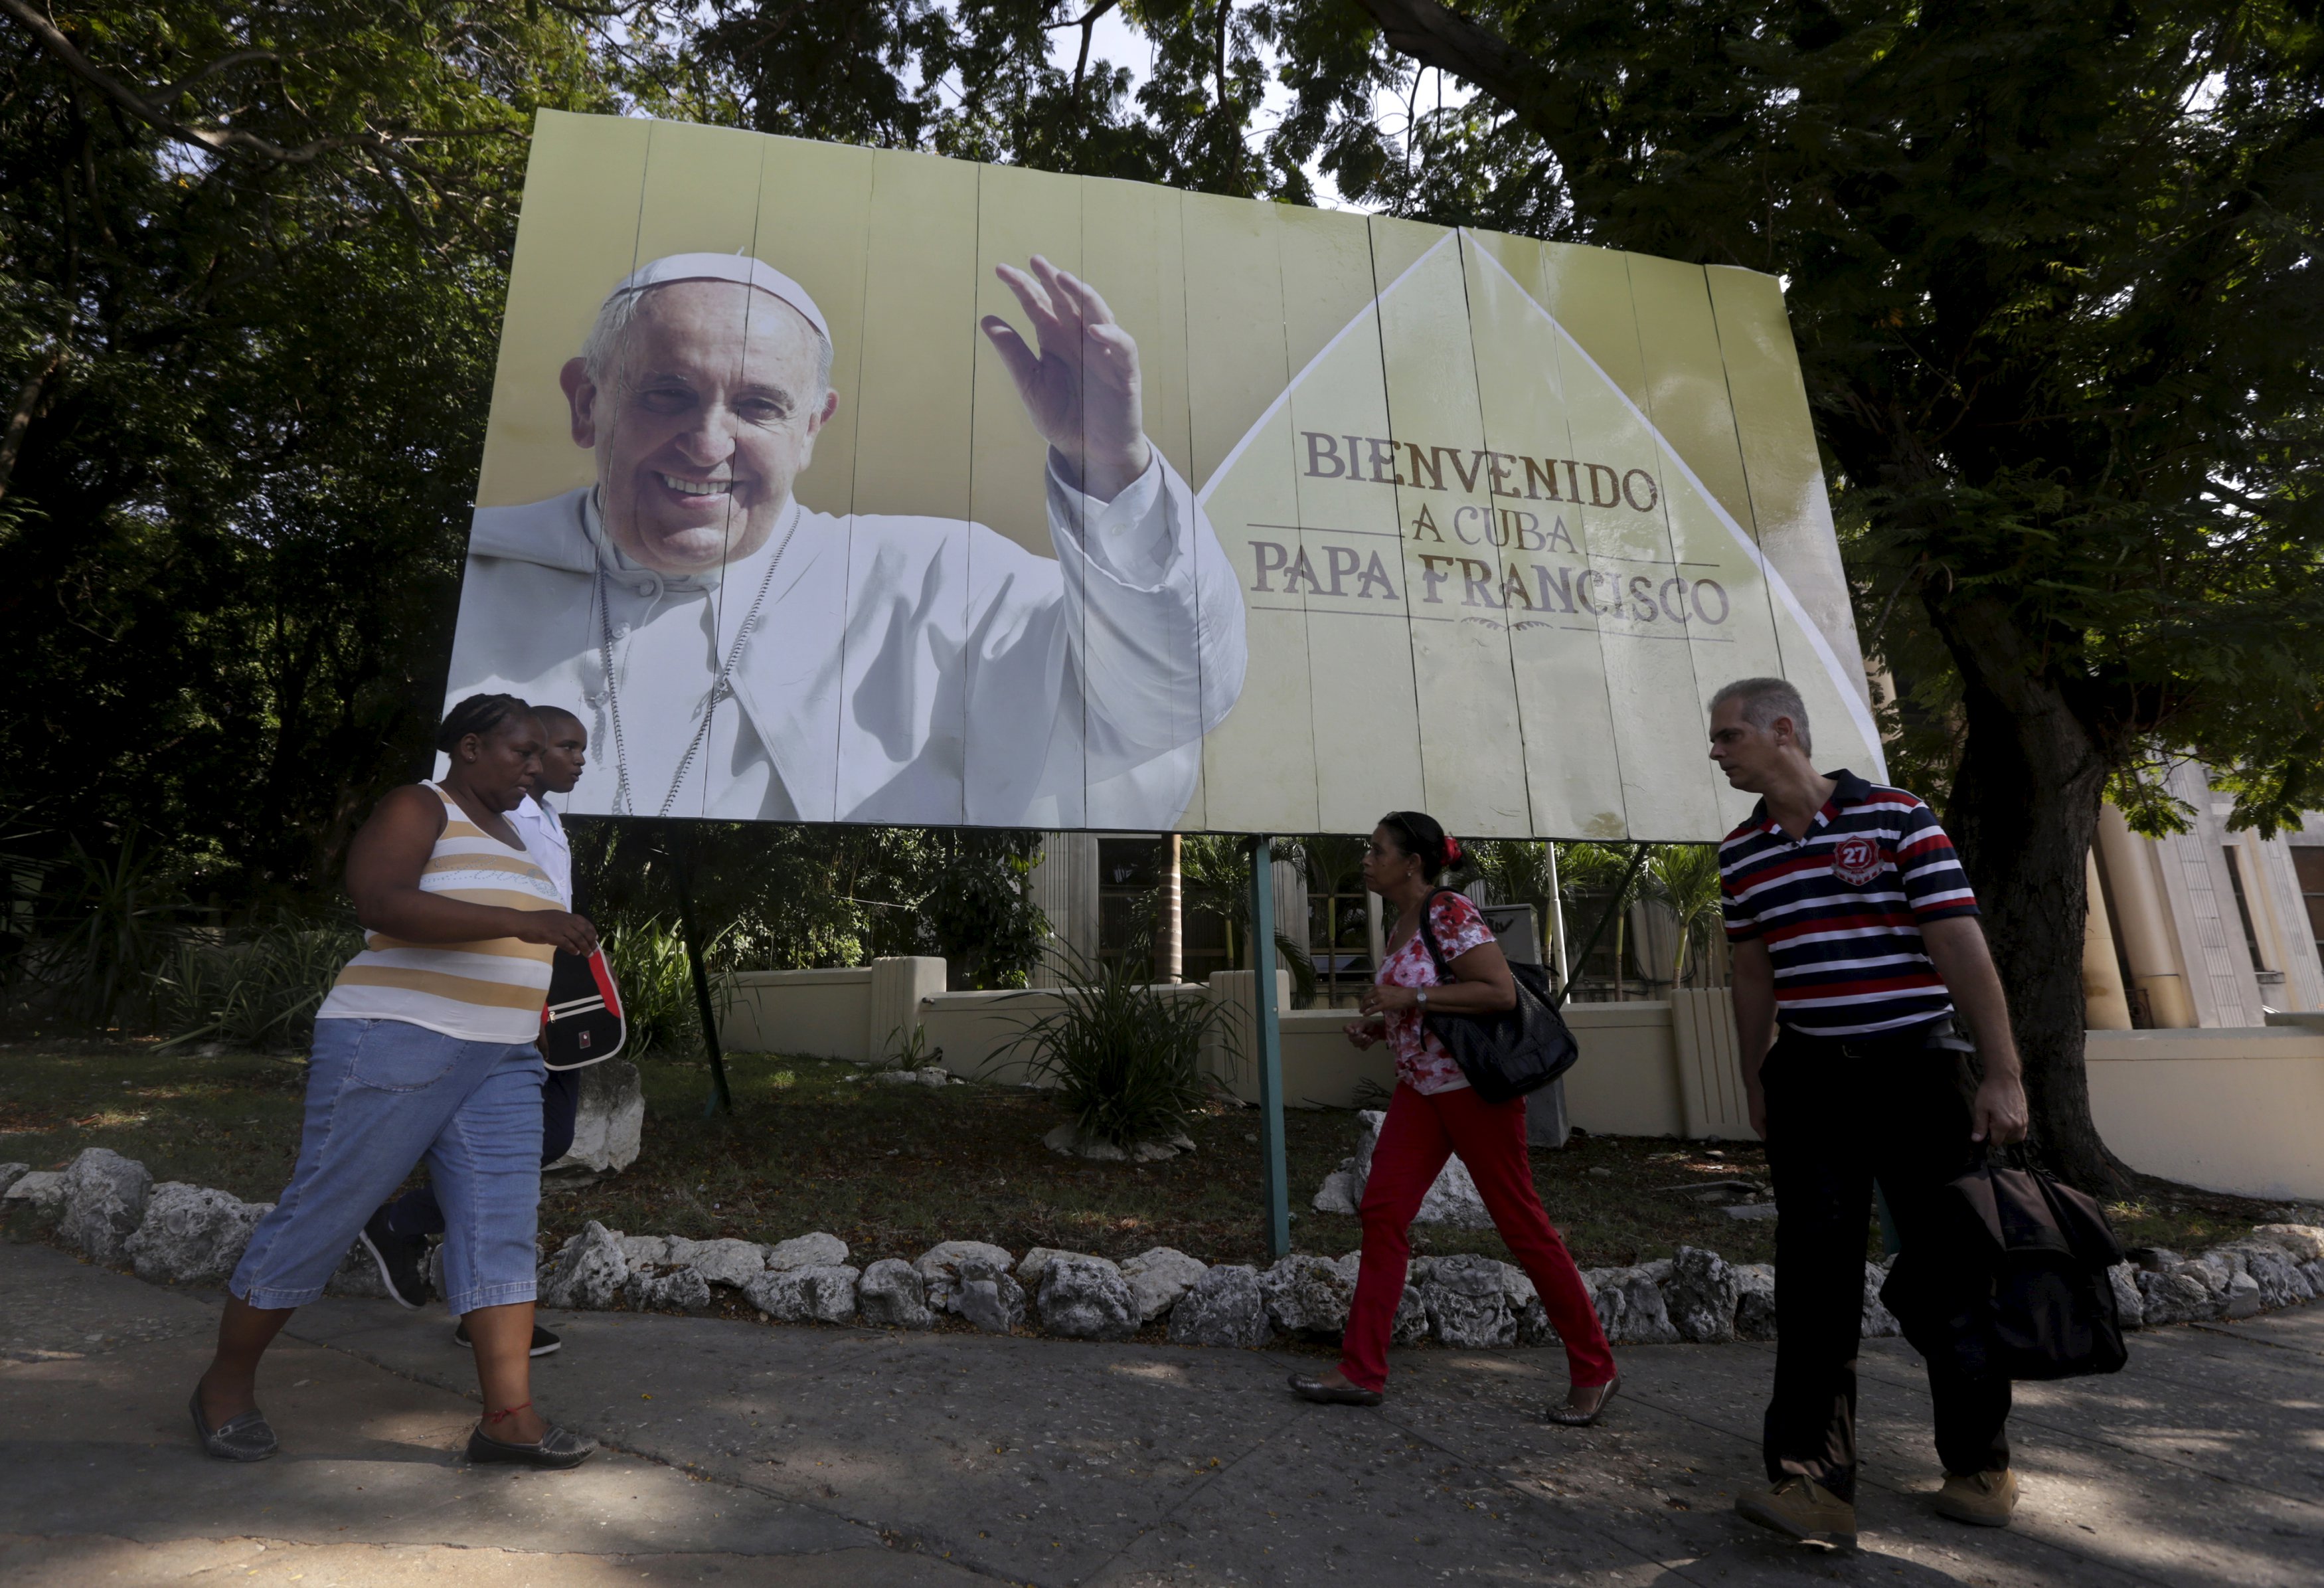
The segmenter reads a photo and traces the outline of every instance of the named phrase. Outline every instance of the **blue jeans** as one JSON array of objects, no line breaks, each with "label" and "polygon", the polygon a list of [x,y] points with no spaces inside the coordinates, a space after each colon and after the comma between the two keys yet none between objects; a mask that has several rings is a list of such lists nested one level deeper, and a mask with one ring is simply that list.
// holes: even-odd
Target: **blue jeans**
[{"label": "blue jeans", "polygon": [[[576,1135],[581,1073],[571,1069],[546,1071],[541,1096],[543,1133],[540,1158],[544,1169],[568,1153]],[[447,1224],[431,1181],[404,1194],[381,1210],[392,1233],[414,1239],[444,1234]]]},{"label": "blue jeans", "polygon": [[228,1285],[231,1292],[254,1307],[272,1309],[302,1306],[318,1298],[371,1214],[424,1157],[446,1214],[443,1270],[447,1306],[455,1313],[534,1299],[544,1066],[534,1047],[462,1040],[400,1020],[328,1019],[316,1022],[300,1153],[291,1178],[273,1209],[261,1220]]}]

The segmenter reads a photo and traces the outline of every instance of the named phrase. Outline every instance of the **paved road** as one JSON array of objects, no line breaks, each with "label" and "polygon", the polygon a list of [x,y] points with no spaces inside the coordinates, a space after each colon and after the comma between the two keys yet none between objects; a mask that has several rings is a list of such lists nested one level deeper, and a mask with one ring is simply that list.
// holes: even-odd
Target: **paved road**
[{"label": "paved road", "polygon": [[2013,1429],[2028,1496],[2012,1531],[1968,1530],[1933,1517],[1925,1498],[1938,1482],[1916,1361],[1894,1341],[1867,1349],[1862,1551],[1850,1556],[1789,1546],[1728,1514],[1738,1482],[1751,1481],[1769,1351],[1749,1345],[1628,1350],[1628,1392],[1605,1428],[1574,1435],[1536,1420],[1563,1378],[1557,1353],[1406,1353],[1390,1406],[1376,1412],[1300,1406],[1279,1388],[1295,1355],[808,1328],[595,1313],[550,1318],[569,1343],[535,1379],[543,1408],[608,1442],[610,1454],[567,1475],[469,1469],[456,1454],[475,1415],[469,1363],[441,1314],[334,1300],[301,1313],[272,1359],[264,1390],[286,1452],[256,1468],[208,1461],[192,1445],[182,1406],[216,1321],[213,1299],[149,1287],[37,1245],[0,1246],[0,1578],[20,1586],[201,1583],[577,1588],[617,1581],[858,1585],[1419,1584],[1883,1584],[1903,1588],[2324,1583],[2324,1309],[2138,1335],[2127,1372],[2079,1386],[2024,1386]]}]

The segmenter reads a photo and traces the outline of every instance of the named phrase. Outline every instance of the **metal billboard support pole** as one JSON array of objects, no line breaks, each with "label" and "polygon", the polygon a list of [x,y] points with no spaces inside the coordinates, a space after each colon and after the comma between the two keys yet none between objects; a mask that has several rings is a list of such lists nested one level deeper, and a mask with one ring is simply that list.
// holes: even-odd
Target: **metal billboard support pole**
[{"label": "metal billboard support pole", "polygon": [[1272,852],[1270,840],[1262,835],[1252,839],[1250,915],[1255,976],[1254,1032],[1261,1114],[1262,1184],[1268,1215],[1268,1242],[1270,1258],[1279,1259],[1290,1253],[1290,1237],[1281,1070],[1279,1013],[1277,1002],[1275,931],[1272,888]]},{"label": "metal billboard support pole", "polygon": [[732,1115],[733,1109],[703,954],[704,946],[696,923],[691,884],[692,830],[685,828],[675,845],[675,875],[682,937],[687,954],[706,1052],[713,1076],[713,1088],[703,1111],[706,1119],[721,1111]]}]

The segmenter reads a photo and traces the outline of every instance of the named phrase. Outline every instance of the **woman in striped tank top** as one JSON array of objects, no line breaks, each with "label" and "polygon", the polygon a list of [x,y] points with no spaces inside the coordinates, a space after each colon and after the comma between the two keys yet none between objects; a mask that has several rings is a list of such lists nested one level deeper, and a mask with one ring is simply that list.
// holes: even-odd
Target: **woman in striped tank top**
[{"label": "woman in striped tank top", "polygon": [[289,1186],[258,1225],[231,1281],[216,1356],[195,1392],[191,1414],[205,1448],[228,1459],[263,1460],[277,1443],[254,1399],[259,1358],[296,1307],[317,1299],[372,1213],[424,1158],[447,1220],[442,1252],[447,1304],[465,1319],[474,1347],[486,1414],[468,1442],[471,1459],[567,1468],[586,1459],[595,1444],[537,1416],[529,1391],[544,1066],[535,1046],[555,949],[586,955],[597,946],[589,922],[561,909],[558,891],[506,819],[540,769],[543,733],[525,703],[504,694],[464,699],[447,716],[437,740],[450,766],[439,783],[400,787],[383,799],[350,847],[346,882],[367,937],[318,1011],[300,1153]]}]

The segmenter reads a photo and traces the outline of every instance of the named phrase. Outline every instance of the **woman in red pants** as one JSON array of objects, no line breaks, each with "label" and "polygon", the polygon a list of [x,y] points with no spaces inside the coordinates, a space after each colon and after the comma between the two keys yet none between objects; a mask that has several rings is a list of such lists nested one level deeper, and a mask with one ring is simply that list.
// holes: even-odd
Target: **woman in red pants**
[{"label": "woman in red pants", "polygon": [[[1360,1208],[1362,1241],[1360,1271],[1339,1368],[1319,1375],[1294,1375],[1290,1386],[1305,1399],[1334,1404],[1379,1405],[1384,1398],[1387,1346],[1407,1274],[1409,1223],[1451,1154],[1457,1153],[1468,1168],[1499,1233],[1533,1281],[1567,1352],[1572,1385],[1565,1405],[1548,1409],[1547,1420],[1572,1427],[1595,1424],[1620,1381],[1588,1289],[1535,1189],[1526,1147],[1524,1100],[1490,1104],[1479,1098],[1441,1042],[1424,1029],[1425,1014],[1489,1014],[1513,1008],[1517,994],[1508,965],[1481,915],[1465,897],[1447,891],[1430,900],[1436,878],[1460,857],[1458,845],[1425,813],[1399,812],[1386,817],[1372,836],[1363,868],[1366,886],[1397,906],[1397,923],[1387,955],[1347,1036],[1360,1048],[1385,1039],[1395,1051],[1397,1082],[1373,1156]],[[1451,979],[1443,978],[1417,929],[1425,905]]]}]

